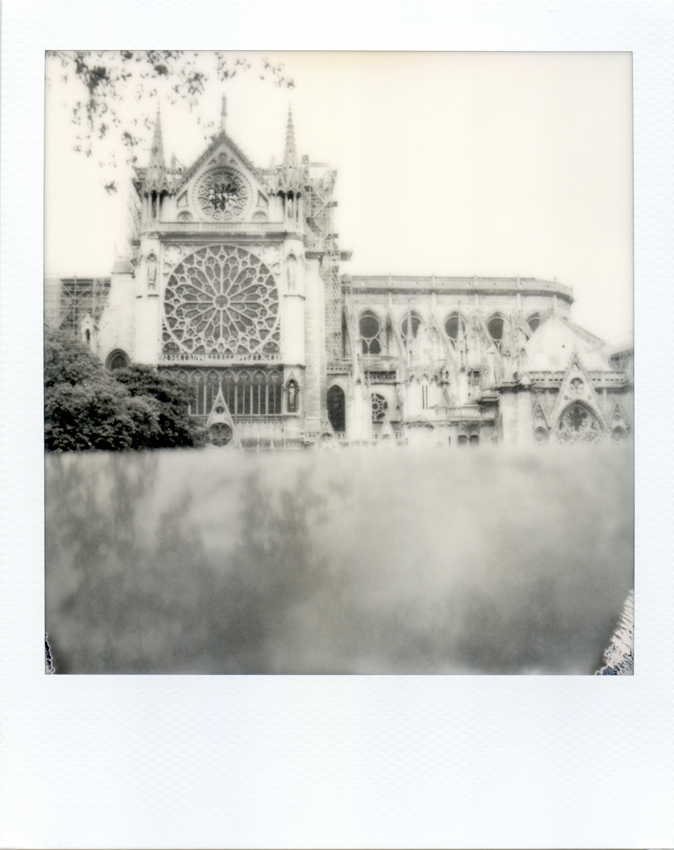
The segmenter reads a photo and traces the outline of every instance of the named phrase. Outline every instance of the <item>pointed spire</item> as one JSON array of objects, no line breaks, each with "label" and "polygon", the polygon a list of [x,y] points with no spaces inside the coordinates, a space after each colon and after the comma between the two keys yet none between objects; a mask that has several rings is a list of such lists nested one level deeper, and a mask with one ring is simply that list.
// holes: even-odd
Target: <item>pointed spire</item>
[{"label": "pointed spire", "polygon": [[221,120],[220,132],[225,135],[226,129],[226,122],[227,112],[226,97],[224,94],[222,97]]},{"label": "pointed spire", "polygon": [[158,106],[156,120],[154,128],[154,132],[150,158],[149,167],[158,167],[164,170],[165,166],[161,120],[160,108]]},{"label": "pointed spire", "polygon": [[149,188],[160,188],[165,175],[166,168],[165,164],[161,123],[160,109],[158,107],[149,162],[146,174],[146,186]]},{"label": "pointed spire", "polygon": [[291,108],[289,105],[284,154],[283,165],[287,167],[296,167],[298,163],[298,158],[295,139]]}]

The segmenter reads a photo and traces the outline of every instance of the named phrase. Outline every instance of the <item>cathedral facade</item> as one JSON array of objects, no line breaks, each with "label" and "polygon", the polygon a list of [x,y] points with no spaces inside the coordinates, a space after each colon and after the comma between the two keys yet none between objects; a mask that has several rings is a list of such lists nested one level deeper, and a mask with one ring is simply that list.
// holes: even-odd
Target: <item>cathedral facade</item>
[{"label": "cathedral facade", "polygon": [[526,278],[348,276],[339,267],[350,256],[339,248],[333,222],[335,171],[298,154],[289,115],[283,162],[257,169],[227,133],[224,100],[221,128],[205,151],[189,168],[166,162],[158,115],[148,166],[137,170],[134,184],[139,200],[139,221],[127,256],[117,259],[110,278],[74,283],[94,294],[73,314],[60,307],[77,288],[63,279],[47,285],[47,313],[57,325],[67,320],[112,371],[133,362],[155,366],[163,373],[180,375],[194,388],[190,413],[203,423],[213,444],[256,449],[282,449],[349,444],[440,446],[486,443],[521,444],[629,439],[633,430],[631,355],[613,356],[602,341],[571,322],[572,290],[556,282]]}]

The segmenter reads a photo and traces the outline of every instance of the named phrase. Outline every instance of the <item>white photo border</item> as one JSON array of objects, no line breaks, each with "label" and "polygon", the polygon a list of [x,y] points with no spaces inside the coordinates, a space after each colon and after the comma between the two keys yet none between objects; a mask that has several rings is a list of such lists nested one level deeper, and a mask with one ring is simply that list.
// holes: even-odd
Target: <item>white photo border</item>
[{"label": "white photo border", "polygon": [[[673,6],[672,2],[424,3],[199,2],[187,5],[150,0],[95,7],[68,0],[4,0],[2,36],[2,450],[2,529],[0,769],[0,847],[673,847],[674,751],[671,646],[672,556],[672,449],[665,430],[667,342],[671,338],[674,181],[672,111],[674,96]],[[635,337],[637,346],[636,491],[636,674],[632,677],[339,677],[45,676],[43,671],[42,286],[44,50],[65,46],[124,48],[141,39],[156,45],[216,48],[443,50],[619,50],[633,53],[635,133]]]}]

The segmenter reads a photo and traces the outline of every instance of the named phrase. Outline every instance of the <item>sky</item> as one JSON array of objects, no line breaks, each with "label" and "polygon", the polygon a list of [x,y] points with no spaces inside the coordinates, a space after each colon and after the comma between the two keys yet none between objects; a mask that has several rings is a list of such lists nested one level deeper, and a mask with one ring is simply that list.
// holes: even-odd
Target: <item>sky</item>
[{"label": "sky", "polygon": [[[616,345],[632,334],[633,312],[632,69],[628,53],[289,53],[264,55],[281,63],[296,85],[291,91],[261,79],[256,67],[226,84],[210,83],[199,104],[202,117],[218,122],[223,94],[227,97],[227,132],[257,166],[282,157],[288,108],[292,106],[298,152],[327,163],[338,170],[336,224],[342,249],[354,252],[342,271],[352,274],[518,276],[560,281],[574,289],[573,321]],[[107,195],[96,156],[89,159],[72,151],[73,130],[67,105],[74,91],[53,80],[48,90],[46,107],[45,226],[45,271],[63,275],[108,275],[116,252],[124,252],[125,193]],[[161,97],[164,151],[189,166],[206,146],[195,115]],[[157,98],[148,96],[130,105],[128,114],[155,115]],[[139,162],[146,165],[150,132]]]}]

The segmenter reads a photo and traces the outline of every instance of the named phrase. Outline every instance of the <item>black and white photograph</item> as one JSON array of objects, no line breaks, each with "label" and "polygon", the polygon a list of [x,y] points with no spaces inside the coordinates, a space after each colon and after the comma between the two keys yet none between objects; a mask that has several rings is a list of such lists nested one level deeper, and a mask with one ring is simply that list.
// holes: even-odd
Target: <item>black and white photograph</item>
[{"label": "black and white photograph", "polygon": [[45,56],[45,596],[46,672],[60,674],[634,674],[634,440],[632,56],[627,52],[384,52],[276,53],[158,50],[52,51]]},{"label": "black and white photograph", "polygon": [[674,298],[673,3],[650,0],[459,0],[406,3],[207,0],[83,5],[72,0],[3,0],[0,88],[0,848],[666,848],[674,846],[671,640],[672,462],[667,346]]}]

